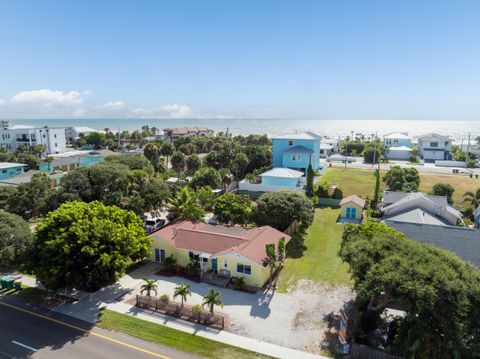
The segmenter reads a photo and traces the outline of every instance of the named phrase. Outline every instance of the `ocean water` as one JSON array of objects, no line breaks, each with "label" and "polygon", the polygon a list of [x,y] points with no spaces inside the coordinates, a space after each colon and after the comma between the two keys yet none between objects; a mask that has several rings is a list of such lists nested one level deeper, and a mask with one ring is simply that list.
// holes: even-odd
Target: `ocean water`
[{"label": "ocean water", "polygon": [[458,139],[467,138],[469,133],[473,138],[480,135],[480,121],[440,121],[432,120],[428,121],[404,120],[298,120],[276,119],[231,119],[227,120],[211,119],[100,119],[48,119],[38,120],[15,120],[10,122],[15,125],[25,125],[58,127],[69,126],[84,126],[102,130],[106,128],[113,130],[133,130],[140,129],[143,125],[154,126],[160,129],[168,127],[197,126],[206,126],[217,132],[227,130],[231,133],[244,135],[253,134],[266,134],[270,136],[307,130],[336,138],[344,137],[353,133],[361,133],[367,135],[376,134],[380,136],[387,133],[396,131],[405,132],[412,136],[416,136],[430,132],[453,136]]}]

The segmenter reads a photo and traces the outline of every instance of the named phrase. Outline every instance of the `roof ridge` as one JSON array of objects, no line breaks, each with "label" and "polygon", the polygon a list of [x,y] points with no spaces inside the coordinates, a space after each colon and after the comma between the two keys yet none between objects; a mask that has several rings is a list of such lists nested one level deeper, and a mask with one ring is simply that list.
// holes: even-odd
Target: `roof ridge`
[{"label": "roof ridge", "polygon": [[214,235],[227,237],[241,240],[246,241],[244,240],[249,241],[246,238],[229,234],[214,232],[209,231],[200,229],[192,228],[184,228],[180,227],[176,229],[178,230],[176,231],[183,230],[193,232],[209,234]]}]

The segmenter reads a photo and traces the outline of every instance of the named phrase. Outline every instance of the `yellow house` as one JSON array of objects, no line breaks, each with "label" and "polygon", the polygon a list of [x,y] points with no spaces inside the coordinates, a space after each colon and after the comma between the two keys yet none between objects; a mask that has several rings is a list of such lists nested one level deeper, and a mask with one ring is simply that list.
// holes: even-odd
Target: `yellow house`
[{"label": "yellow house", "polygon": [[266,245],[273,244],[277,250],[280,238],[285,239],[285,245],[290,240],[289,236],[269,226],[247,229],[237,226],[212,225],[203,223],[197,223],[190,221],[179,221],[150,234],[152,241],[152,248],[151,261],[162,263],[166,257],[173,255],[180,266],[186,266],[192,259],[200,261],[201,273],[215,273],[222,277],[227,278],[234,276],[243,277],[246,284],[251,286],[262,287],[269,279],[270,270],[266,264]]},{"label": "yellow house", "polygon": [[360,197],[356,195],[350,195],[350,196],[343,198],[340,203],[341,211],[341,215],[340,213],[341,218],[352,219],[361,221],[363,214],[363,210],[366,204],[366,201]]}]

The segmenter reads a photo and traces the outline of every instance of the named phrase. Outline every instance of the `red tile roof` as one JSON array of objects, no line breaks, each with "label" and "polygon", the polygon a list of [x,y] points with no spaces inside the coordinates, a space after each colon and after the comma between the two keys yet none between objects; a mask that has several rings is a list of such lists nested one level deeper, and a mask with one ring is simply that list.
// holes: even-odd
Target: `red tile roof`
[{"label": "red tile roof", "polygon": [[203,223],[195,223],[191,221],[181,221],[165,227],[160,230],[150,234],[150,237],[164,241],[175,247],[193,251],[209,253],[215,256],[235,253],[243,256],[259,264],[263,265],[266,257],[265,246],[268,244],[275,244],[277,249],[278,242],[280,238],[285,238],[285,245],[291,238],[291,237],[269,226],[265,226],[251,229],[247,229],[237,226],[212,225]]}]

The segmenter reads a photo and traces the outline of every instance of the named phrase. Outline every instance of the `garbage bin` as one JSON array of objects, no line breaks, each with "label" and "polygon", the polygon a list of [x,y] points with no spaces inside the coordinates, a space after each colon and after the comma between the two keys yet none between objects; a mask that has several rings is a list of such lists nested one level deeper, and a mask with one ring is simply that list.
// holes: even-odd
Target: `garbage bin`
[{"label": "garbage bin", "polygon": [[14,278],[6,277],[4,279],[3,277],[4,284],[6,284],[2,287],[11,290],[9,289],[14,289],[14,283],[15,279]]},{"label": "garbage bin", "polygon": [[13,282],[15,290],[18,291],[22,289],[22,285],[21,287],[22,282],[18,280],[16,281],[14,281],[14,284]]}]

